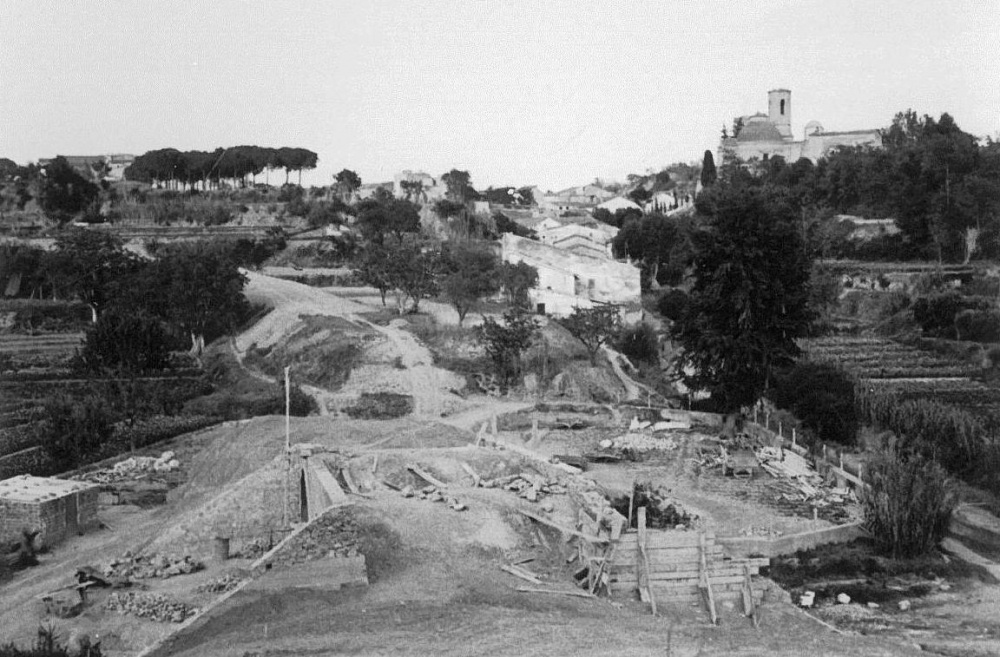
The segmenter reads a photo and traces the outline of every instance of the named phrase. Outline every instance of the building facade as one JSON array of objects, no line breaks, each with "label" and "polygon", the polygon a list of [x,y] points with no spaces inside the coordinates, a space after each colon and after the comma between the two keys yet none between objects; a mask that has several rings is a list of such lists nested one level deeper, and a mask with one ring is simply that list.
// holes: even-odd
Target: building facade
[{"label": "building facade", "polygon": [[734,134],[722,137],[717,159],[720,164],[737,158],[744,161],[754,159],[763,160],[779,156],[790,164],[804,157],[815,163],[835,148],[861,146],[881,147],[881,135],[878,129],[827,132],[818,121],[810,121],[805,126],[802,140],[795,140],[792,131],[791,116],[792,108],[790,91],[786,89],[776,89],[768,92],[768,112],[738,117],[734,120]]}]

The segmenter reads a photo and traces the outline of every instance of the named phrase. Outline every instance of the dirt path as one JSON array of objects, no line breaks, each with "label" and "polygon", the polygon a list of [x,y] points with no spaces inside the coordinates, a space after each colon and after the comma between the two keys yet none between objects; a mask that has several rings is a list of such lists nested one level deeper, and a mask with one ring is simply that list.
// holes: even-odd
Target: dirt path
[{"label": "dirt path", "polygon": [[[461,386],[461,378],[448,371],[434,366],[430,351],[418,342],[412,334],[400,327],[399,320],[383,326],[371,322],[360,316],[370,309],[363,304],[321,289],[248,271],[249,282],[246,292],[249,301],[269,305],[273,310],[247,331],[236,338],[235,349],[238,355],[244,353],[252,346],[263,347],[272,346],[300,327],[302,315],[322,315],[338,317],[352,323],[370,328],[384,336],[394,347],[404,368],[409,391],[414,401],[414,416],[424,418],[438,418],[464,405],[461,399],[450,391]],[[315,398],[321,409],[325,409],[333,393],[311,386],[306,392]]]}]

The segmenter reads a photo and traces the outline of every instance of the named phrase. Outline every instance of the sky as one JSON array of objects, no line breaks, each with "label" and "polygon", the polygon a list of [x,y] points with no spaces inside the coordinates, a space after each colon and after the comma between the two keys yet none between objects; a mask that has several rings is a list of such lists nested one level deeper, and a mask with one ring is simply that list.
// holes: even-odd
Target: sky
[{"label": "sky", "polygon": [[950,113],[963,130],[982,137],[1000,134],[1000,1],[881,0],[771,1],[660,0],[655,2],[530,0],[399,1],[379,0],[268,1],[4,0],[0,4],[0,154],[21,164],[57,154],[141,153],[163,147],[205,150],[240,144],[305,147],[319,153],[319,167],[303,177],[303,184],[325,185],[343,167],[357,171],[365,182],[387,181],[404,168],[438,175],[454,168],[470,171],[475,187],[534,184],[551,190],[660,169],[676,161],[700,161],[705,149],[716,149],[722,127],[736,116],[766,110],[768,89],[790,88],[793,135],[800,139],[806,122],[816,118],[830,131],[886,127],[896,113],[911,108],[921,114]]}]

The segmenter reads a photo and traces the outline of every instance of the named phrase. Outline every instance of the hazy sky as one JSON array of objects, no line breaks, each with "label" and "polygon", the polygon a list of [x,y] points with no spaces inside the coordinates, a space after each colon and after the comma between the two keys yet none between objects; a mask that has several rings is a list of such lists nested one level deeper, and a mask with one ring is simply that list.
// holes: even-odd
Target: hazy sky
[{"label": "hazy sky", "polygon": [[399,169],[422,169],[436,176],[452,168],[469,169],[474,185],[534,184],[553,189],[699,159],[706,148],[715,149],[722,125],[737,115],[766,110],[766,91],[780,87],[792,89],[792,128],[798,138],[808,120],[818,119],[828,131],[884,127],[896,112],[909,108],[935,116],[947,110],[967,132],[983,136],[1000,134],[1000,2],[923,0],[792,2],[753,1],[561,2],[546,0],[437,2],[200,0],[195,2],[1,0],[0,5],[0,154],[21,163],[56,154],[141,153],[155,148],[206,149],[241,144],[306,147],[320,154],[319,169],[302,181],[325,185],[340,168],[356,169],[366,183],[387,180]]}]

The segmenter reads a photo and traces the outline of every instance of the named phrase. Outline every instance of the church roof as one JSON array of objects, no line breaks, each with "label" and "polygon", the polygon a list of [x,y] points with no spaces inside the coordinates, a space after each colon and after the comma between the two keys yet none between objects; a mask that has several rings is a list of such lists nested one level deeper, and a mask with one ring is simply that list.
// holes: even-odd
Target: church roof
[{"label": "church roof", "polygon": [[755,122],[757,121],[746,124],[741,128],[737,137],[737,141],[741,142],[750,141],[784,141],[782,136],[773,122],[767,121]]}]

